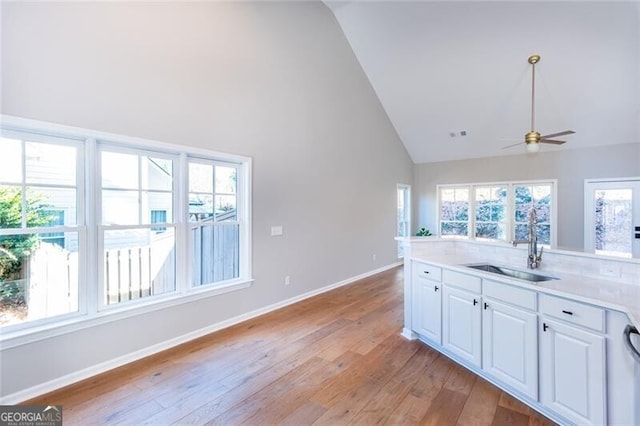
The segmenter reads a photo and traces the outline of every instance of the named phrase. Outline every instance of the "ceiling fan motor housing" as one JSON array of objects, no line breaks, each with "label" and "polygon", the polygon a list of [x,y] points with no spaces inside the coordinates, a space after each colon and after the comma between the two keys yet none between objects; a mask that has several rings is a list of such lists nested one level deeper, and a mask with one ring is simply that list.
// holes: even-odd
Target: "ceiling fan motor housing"
[{"label": "ceiling fan motor housing", "polygon": [[525,136],[525,142],[528,144],[533,143],[537,143],[540,141],[541,137],[540,133],[535,131],[529,131]]}]

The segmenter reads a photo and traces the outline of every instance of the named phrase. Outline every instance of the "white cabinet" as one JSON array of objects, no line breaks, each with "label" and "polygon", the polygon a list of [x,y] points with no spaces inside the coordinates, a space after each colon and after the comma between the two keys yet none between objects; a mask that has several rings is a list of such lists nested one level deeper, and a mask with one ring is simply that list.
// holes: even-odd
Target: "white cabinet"
[{"label": "white cabinet", "polygon": [[420,335],[431,340],[439,345],[441,344],[442,329],[441,326],[442,318],[441,314],[442,310],[441,293],[442,293],[441,274],[441,269],[430,265],[417,262],[414,262],[412,274],[413,276],[413,289],[414,293],[412,314],[413,312],[412,324],[413,330]]},{"label": "white cabinet", "polygon": [[483,327],[482,340],[483,349],[482,356],[483,369],[489,374],[507,385],[534,399],[538,398],[538,356],[537,333],[537,317],[536,313],[526,311],[486,297],[483,303],[483,314],[482,323]]},{"label": "white cabinet", "polygon": [[443,334],[442,338],[444,347],[454,354],[479,368],[481,364],[481,303],[480,296],[476,294],[450,286],[445,283],[443,290]]},{"label": "white cabinet", "polygon": [[576,424],[606,424],[605,409],[606,405],[605,396],[606,383],[605,372],[605,337],[565,323],[542,316],[540,320],[540,401],[547,407]]}]

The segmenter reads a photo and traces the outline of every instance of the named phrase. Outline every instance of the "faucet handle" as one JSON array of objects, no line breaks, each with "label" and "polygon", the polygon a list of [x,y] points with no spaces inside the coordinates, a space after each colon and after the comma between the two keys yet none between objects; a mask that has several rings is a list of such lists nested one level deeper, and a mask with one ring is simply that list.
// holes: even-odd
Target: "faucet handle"
[{"label": "faucet handle", "polygon": [[537,261],[540,262],[541,262],[542,256],[544,250],[544,246],[541,246],[539,254],[537,256]]}]

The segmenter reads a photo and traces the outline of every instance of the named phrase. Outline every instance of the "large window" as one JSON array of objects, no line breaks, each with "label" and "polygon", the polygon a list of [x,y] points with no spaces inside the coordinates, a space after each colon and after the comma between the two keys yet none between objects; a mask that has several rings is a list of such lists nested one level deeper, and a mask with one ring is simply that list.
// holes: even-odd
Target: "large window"
[{"label": "large window", "polygon": [[438,195],[439,232],[442,237],[474,239],[488,241],[501,241],[524,240],[528,239],[528,220],[531,209],[535,207],[537,218],[537,237],[540,244],[555,247],[555,181],[539,181],[534,182],[515,182],[456,185],[438,185]]},{"label": "large window", "polygon": [[3,332],[56,323],[63,320],[91,320],[111,311],[123,313],[162,302],[162,307],[205,292],[219,293],[248,286],[250,281],[249,159],[125,137],[44,124],[22,119],[10,119],[3,122],[0,144],[2,151],[0,158],[0,326]]},{"label": "large window", "polygon": [[440,191],[440,206],[439,210],[440,214],[440,234],[444,236],[455,237],[467,237],[469,230],[469,212],[470,208],[469,201],[470,188],[466,187],[442,187]]},{"label": "large window", "polygon": [[84,239],[78,223],[84,216],[78,197],[82,190],[82,180],[79,172],[82,168],[82,146],[75,141],[13,132],[3,132],[0,142],[2,153],[0,157],[0,326],[28,322],[78,312],[79,308],[78,275],[79,256],[85,245]]},{"label": "large window", "polygon": [[236,278],[239,274],[239,261],[240,223],[238,219],[238,210],[237,189],[238,171],[235,166],[199,159],[192,159],[189,163],[189,209],[192,285],[197,286]]},{"label": "large window", "polygon": [[101,147],[100,155],[102,239],[103,257],[103,303],[108,305],[159,294],[174,292],[176,288],[176,226],[173,215],[174,195],[174,164],[176,157],[163,157],[153,153],[111,151],[109,146]]}]

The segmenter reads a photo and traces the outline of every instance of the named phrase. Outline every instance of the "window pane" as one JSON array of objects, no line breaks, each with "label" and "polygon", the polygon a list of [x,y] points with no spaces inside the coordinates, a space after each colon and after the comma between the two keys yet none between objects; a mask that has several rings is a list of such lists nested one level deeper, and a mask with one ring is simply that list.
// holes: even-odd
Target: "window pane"
[{"label": "window pane", "polygon": [[631,258],[633,250],[632,203],[632,199],[633,193],[632,189],[605,189],[595,191],[595,250],[597,254],[627,257]]},{"label": "window pane", "polygon": [[530,187],[520,186],[515,186],[515,218],[516,222],[527,222],[529,213],[533,200]]},{"label": "window pane", "polygon": [[141,164],[142,166],[142,189],[162,190],[171,191],[173,183],[173,161],[169,159],[156,158],[143,156]]},{"label": "window pane", "polygon": [[551,241],[550,235],[551,231],[551,196],[552,186],[549,184],[540,184],[536,185],[521,185],[515,186],[515,219],[516,223],[515,230],[515,239],[520,240],[529,240],[529,217],[531,209],[535,207],[536,213],[536,231],[538,243],[549,245]]},{"label": "window pane", "polygon": [[[22,197],[21,188],[8,186],[0,186],[0,228],[20,228],[22,225]],[[26,207],[29,211],[29,206]]]},{"label": "window pane", "polygon": [[76,186],[76,150],[74,147],[31,142],[25,143],[26,171],[26,183],[42,183],[60,185]]},{"label": "window pane", "polygon": [[550,225],[544,224],[538,224],[536,228],[537,242],[540,244],[550,245]]},{"label": "window pane", "polygon": [[209,221],[213,220],[214,214],[213,196],[209,194],[189,194],[189,221]]},{"label": "window pane", "polygon": [[158,222],[153,222],[151,212],[156,211],[163,211],[165,219],[164,222],[173,222],[173,193],[155,192],[142,192],[142,198],[143,212],[143,220],[145,224],[154,223],[160,223]]},{"label": "window pane", "polygon": [[0,235],[0,325],[16,324],[78,311],[78,233],[68,232],[64,234],[64,239],[67,243],[62,245],[46,241],[43,234]]},{"label": "window pane", "polygon": [[518,240],[523,241],[528,240],[528,230],[529,228],[527,224],[516,224],[515,229],[515,239]]},{"label": "window pane", "polygon": [[0,182],[11,183],[20,183],[22,180],[22,154],[21,141],[19,140],[4,138],[0,138],[0,145],[2,153],[0,156]]},{"label": "window pane", "polygon": [[475,188],[475,195],[476,223],[475,236],[479,239],[506,239],[506,231],[505,216],[507,192],[507,188],[502,186],[488,186],[486,187],[479,187]]},{"label": "window pane", "polygon": [[74,189],[43,187],[31,187],[27,189],[27,201],[28,205],[27,218],[27,226],[32,227],[49,226],[52,220],[51,216],[46,213],[52,211],[60,211],[64,212],[64,222],[55,224],[69,226],[76,225],[76,190]]},{"label": "window pane", "polygon": [[216,193],[236,194],[236,169],[229,167],[216,166],[215,171],[215,189]]},{"label": "window pane", "polygon": [[198,286],[239,277],[239,225],[210,226],[204,225],[191,228],[191,251],[192,285]]},{"label": "window pane", "polygon": [[458,236],[468,236],[468,222],[443,222],[441,225],[441,234],[447,236],[457,235]]},{"label": "window pane", "polygon": [[236,220],[237,215],[236,212],[236,196],[226,196],[228,195],[221,196],[217,195],[216,198],[216,221],[232,220]]},{"label": "window pane", "polygon": [[102,188],[139,189],[138,162],[138,156],[134,154],[127,154],[104,151],[101,154],[101,162],[102,184]]},{"label": "window pane", "polygon": [[501,224],[493,223],[482,223],[476,225],[476,237],[479,239],[498,239],[502,240],[506,239],[506,229],[505,225]]},{"label": "window pane", "polygon": [[148,229],[122,230],[104,231],[104,303],[110,305],[132,300],[175,291],[175,229],[171,227],[160,233]]},{"label": "window pane", "polygon": [[199,163],[189,163],[189,192],[213,193],[213,166]]},{"label": "window pane", "polygon": [[105,225],[135,225],[139,224],[139,208],[138,199],[139,193],[135,191],[109,190],[102,190],[102,223]]},{"label": "window pane", "polygon": [[454,189],[443,189],[441,192],[441,220],[445,221],[449,220],[464,221],[468,221],[469,197],[469,190],[466,188],[456,188]]}]

